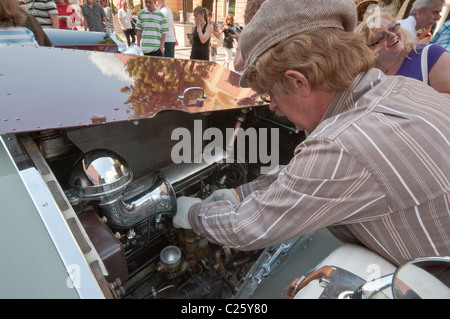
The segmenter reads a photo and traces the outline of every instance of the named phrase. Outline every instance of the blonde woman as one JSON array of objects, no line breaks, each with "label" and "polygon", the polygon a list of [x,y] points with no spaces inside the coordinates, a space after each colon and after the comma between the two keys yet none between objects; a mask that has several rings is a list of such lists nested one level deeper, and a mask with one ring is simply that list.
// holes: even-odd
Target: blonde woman
[{"label": "blonde woman", "polygon": [[422,75],[421,64],[421,59],[422,53],[426,45],[422,44],[417,44],[408,40],[407,35],[394,18],[390,8],[386,7],[380,10],[381,16],[368,15],[355,31],[364,34],[368,46],[376,55],[375,67],[381,70],[388,75],[400,75],[410,77],[425,82],[439,92],[443,93],[450,98],[450,54],[438,45],[432,45],[428,48],[427,59],[427,73],[425,73],[425,79]]}]

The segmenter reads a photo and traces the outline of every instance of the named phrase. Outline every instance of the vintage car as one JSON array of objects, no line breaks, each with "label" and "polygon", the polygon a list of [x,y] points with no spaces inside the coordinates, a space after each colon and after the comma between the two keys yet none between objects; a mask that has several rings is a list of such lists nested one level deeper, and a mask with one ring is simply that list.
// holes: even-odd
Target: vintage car
[{"label": "vintage car", "polygon": [[[199,299],[252,299],[313,298],[387,296],[376,292],[390,284],[396,267],[364,248],[341,243],[325,229],[261,250],[246,252],[211,243],[191,231],[174,228],[172,222],[178,196],[193,196],[204,199],[216,189],[237,186],[253,179],[273,166],[286,164],[291,158],[294,147],[305,138],[290,122],[271,113],[263,98],[250,89],[238,87],[239,76],[228,69],[212,62],[158,58],[112,53],[56,48],[41,48],[6,45],[0,47],[0,103],[2,107],[0,126],[0,189],[2,231],[0,236],[2,261],[0,297],[4,298]],[[363,285],[370,279],[379,280],[375,290]],[[345,272],[347,280],[343,286],[339,280]],[[448,289],[442,285],[439,296],[445,295]],[[306,281],[295,278],[311,274]],[[377,269],[368,269],[368,265],[379,265]],[[444,258],[438,262],[448,266]]]},{"label": "vintage car", "polygon": [[132,45],[128,48],[126,44],[118,35],[107,30],[104,32],[94,32],[78,30],[69,30],[46,28],[44,31],[55,47],[81,50],[96,51],[127,54],[143,55],[142,50],[136,45]]}]

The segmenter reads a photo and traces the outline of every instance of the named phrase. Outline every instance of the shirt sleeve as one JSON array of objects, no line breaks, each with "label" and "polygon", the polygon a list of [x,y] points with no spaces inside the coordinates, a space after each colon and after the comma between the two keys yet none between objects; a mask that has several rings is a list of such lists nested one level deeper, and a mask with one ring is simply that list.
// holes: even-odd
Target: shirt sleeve
[{"label": "shirt sleeve", "polygon": [[164,19],[162,21],[162,33],[167,34],[169,31],[168,22],[167,24],[167,20],[164,16]]},{"label": "shirt sleeve", "polygon": [[55,2],[54,1],[50,1],[46,3],[47,8],[46,9],[49,15],[49,16],[54,15],[58,15],[57,7]]},{"label": "shirt sleeve", "polygon": [[102,18],[107,16],[106,15],[104,8],[103,10],[103,8],[102,6],[100,12],[101,12],[101,16]]},{"label": "shirt sleeve", "polygon": [[136,20],[135,27],[138,30],[142,30],[143,28],[142,29],[141,15],[139,12]]},{"label": "shirt sleeve", "polygon": [[[189,219],[194,231],[204,236],[212,242],[223,244],[242,250],[250,250],[264,248],[326,227],[356,223],[384,215],[388,213],[386,197],[373,176],[337,143],[321,139],[313,139],[297,148],[296,154],[289,164],[281,169],[277,174],[270,174],[238,189],[239,193],[242,189],[255,190],[238,204],[232,205],[228,201],[207,202],[196,204],[190,209]],[[271,184],[266,185],[274,178]]]},{"label": "shirt sleeve", "polygon": [[428,54],[428,72],[430,72],[435,63],[436,63],[443,53],[446,52],[445,48],[437,44],[432,44],[429,49]]}]

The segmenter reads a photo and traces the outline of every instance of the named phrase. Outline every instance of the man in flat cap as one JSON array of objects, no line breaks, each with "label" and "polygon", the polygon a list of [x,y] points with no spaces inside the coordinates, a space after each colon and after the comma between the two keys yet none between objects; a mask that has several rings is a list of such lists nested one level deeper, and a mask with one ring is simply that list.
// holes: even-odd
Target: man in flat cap
[{"label": "man in flat cap", "polygon": [[245,69],[239,84],[270,96],[270,110],[284,114],[300,130],[308,131],[308,136],[296,149],[290,163],[276,171],[263,176],[234,190],[220,190],[223,200],[212,202],[183,197],[178,198],[179,207],[173,223],[176,227],[191,228],[209,240],[242,250],[256,249],[270,246],[325,227],[341,240],[362,245],[377,253],[396,265],[416,257],[450,255],[450,182],[450,149],[449,145],[450,101],[422,82],[403,77],[386,76],[374,67],[374,56],[362,38],[353,32],[357,19],[356,7],[351,0],[266,0],[240,36],[241,53],[245,61]]}]

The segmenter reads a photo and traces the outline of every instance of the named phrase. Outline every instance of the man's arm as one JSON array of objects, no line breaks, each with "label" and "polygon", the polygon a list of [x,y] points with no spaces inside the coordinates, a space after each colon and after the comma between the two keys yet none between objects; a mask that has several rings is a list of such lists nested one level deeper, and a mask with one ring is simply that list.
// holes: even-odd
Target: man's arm
[{"label": "man's arm", "polygon": [[349,154],[336,145],[319,140],[303,150],[291,162],[280,171],[276,180],[267,187],[255,191],[237,203],[231,203],[227,200],[197,203],[190,207],[188,215],[189,223],[196,233],[205,237],[212,242],[223,244],[243,250],[251,250],[265,247],[327,227],[340,224],[344,221],[349,224],[354,219],[362,218],[366,220],[375,219],[388,211],[385,195],[378,185],[374,177]]},{"label": "man's arm", "polygon": [[120,26],[122,30],[125,30],[125,28],[123,24],[122,19],[124,18],[122,12],[124,11],[119,11],[118,14],[118,19]]},{"label": "man's arm", "polygon": [[164,32],[161,37],[160,49],[163,54],[164,52],[164,48],[166,35]]},{"label": "man's arm", "polygon": [[138,29],[136,31],[136,42],[138,46],[141,46],[141,38],[142,30]]},{"label": "man's arm", "polygon": [[52,22],[52,27],[55,29],[59,29],[59,22],[58,15],[50,15],[50,18]]}]

